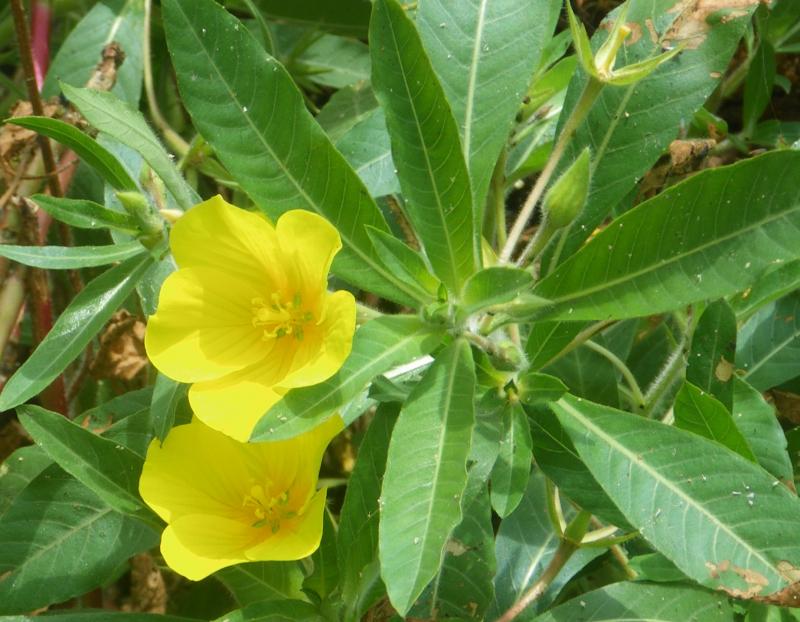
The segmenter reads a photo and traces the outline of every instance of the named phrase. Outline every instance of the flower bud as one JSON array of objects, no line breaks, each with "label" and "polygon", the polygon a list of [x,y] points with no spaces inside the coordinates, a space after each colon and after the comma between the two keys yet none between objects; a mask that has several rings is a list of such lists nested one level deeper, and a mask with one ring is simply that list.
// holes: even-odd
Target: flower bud
[{"label": "flower bud", "polygon": [[117,191],[116,195],[124,208],[135,220],[139,226],[144,238],[151,238],[156,239],[161,237],[163,230],[163,221],[155,214],[147,200],[141,193],[133,191]]},{"label": "flower bud", "polygon": [[583,208],[587,198],[591,177],[589,148],[587,147],[581,153],[575,161],[558,179],[550,188],[544,198],[543,208],[547,219],[547,225],[553,231],[567,226],[576,218]]}]

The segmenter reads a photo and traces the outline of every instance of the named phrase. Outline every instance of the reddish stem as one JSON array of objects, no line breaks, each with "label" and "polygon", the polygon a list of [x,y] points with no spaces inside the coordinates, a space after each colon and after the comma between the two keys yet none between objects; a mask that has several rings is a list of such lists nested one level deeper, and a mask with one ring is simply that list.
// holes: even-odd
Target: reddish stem
[{"label": "reddish stem", "polygon": [[32,0],[31,5],[32,13],[31,40],[31,46],[34,68],[34,72],[37,88],[41,90],[48,67],[50,59],[49,46],[52,14],[49,0]]}]

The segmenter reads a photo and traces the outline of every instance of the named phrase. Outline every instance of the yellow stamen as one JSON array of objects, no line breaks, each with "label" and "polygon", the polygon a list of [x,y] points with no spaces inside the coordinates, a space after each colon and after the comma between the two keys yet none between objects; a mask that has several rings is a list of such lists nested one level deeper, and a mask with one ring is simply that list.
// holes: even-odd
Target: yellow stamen
[{"label": "yellow stamen", "polygon": [[302,325],[314,320],[313,312],[302,310],[302,298],[299,292],[295,293],[290,303],[285,302],[278,292],[273,292],[267,302],[261,297],[256,297],[251,300],[253,311],[253,325],[257,327],[263,327],[263,336],[264,340],[283,337],[287,335],[293,335],[295,339],[302,340],[304,336],[304,329]]}]

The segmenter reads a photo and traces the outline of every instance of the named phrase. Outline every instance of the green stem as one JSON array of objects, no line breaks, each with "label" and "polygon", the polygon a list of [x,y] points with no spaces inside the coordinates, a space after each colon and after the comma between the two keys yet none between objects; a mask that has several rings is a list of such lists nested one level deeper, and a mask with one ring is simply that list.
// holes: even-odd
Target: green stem
[{"label": "green stem", "polygon": [[504,148],[496,164],[491,181],[492,196],[493,232],[496,236],[496,248],[503,248],[507,242],[506,221],[505,184],[506,183],[505,170],[507,159],[507,150]]},{"label": "green stem", "polygon": [[500,256],[501,261],[508,262],[525,228],[560,161],[573,134],[586,117],[605,84],[590,76],[578,101],[567,119],[544,168],[538,178],[531,192],[527,198],[509,234]]},{"label": "green stem", "polygon": [[589,340],[584,343],[587,347],[601,355],[605,358],[621,373],[630,389],[632,396],[635,401],[634,406],[637,411],[641,411],[644,409],[646,402],[645,398],[634,376],[631,371],[625,363],[611,351],[597,343]]},{"label": "green stem", "polygon": [[685,362],[684,350],[686,343],[684,339],[678,346],[670,356],[663,370],[650,386],[645,395],[645,407],[643,411],[643,415],[649,418],[653,416],[655,410],[667,392],[680,377],[684,370]]}]

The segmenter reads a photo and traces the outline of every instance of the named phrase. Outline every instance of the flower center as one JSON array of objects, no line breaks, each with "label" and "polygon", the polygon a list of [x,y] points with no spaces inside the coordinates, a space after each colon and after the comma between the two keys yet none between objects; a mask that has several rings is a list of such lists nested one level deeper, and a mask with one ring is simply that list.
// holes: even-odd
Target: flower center
[{"label": "flower center", "polygon": [[252,509],[255,520],[251,526],[257,528],[269,526],[273,534],[278,531],[282,520],[293,518],[297,513],[288,510],[289,492],[285,490],[276,496],[268,495],[262,485],[251,485],[250,492],[243,500],[243,507]]},{"label": "flower center", "polygon": [[251,302],[253,313],[253,325],[257,327],[263,327],[263,339],[270,339],[291,335],[298,340],[302,340],[304,336],[304,325],[313,320],[313,314],[309,311],[304,311],[302,307],[302,299],[300,294],[296,293],[289,304],[276,292],[271,295],[269,300],[265,301],[262,297],[253,298]]}]

